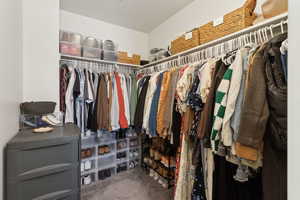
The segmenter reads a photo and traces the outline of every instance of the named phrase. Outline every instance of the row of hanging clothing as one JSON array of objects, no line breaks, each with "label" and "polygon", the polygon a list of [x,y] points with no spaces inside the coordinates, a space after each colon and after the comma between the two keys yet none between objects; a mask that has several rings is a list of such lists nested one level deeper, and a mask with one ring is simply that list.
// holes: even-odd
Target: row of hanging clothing
[{"label": "row of hanging clothing", "polygon": [[168,69],[148,75],[143,73],[138,76],[137,87],[138,100],[134,120],[134,126],[137,132],[144,132],[150,137],[161,137],[167,139],[178,148],[176,168],[176,183],[174,195],[174,200],[283,200],[287,200],[287,67],[287,34],[280,34],[266,42],[259,44],[250,43],[219,58],[210,58],[204,63],[196,63]]},{"label": "row of hanging clothing", "polygon": [[86,133],[88,131],[96,132],[100,130],[105,131],[116,131],[121,128],[122,129],[129,128],[133,123],[134,116],[137,99],[136,92],[136,79],[134,73],[120,73],[115,71],[107,72],[100,72],[92,68],[88,68],[81,63],[74,64],[73,62],[62,62],[60,69],[60,110],[65,113],[64,119],[65,123],[74,123],[80,128],[82,133]]}]

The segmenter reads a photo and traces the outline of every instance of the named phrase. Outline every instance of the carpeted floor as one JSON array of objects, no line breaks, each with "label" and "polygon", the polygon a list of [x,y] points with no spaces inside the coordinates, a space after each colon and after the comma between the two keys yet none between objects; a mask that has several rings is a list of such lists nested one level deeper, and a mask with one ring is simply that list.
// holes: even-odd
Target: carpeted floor
[{"label": "carpeted floor", "polygon": [[82,190],[82,200],[171,200],[172,198],[173,188],[169,189],[169,190],[164,188],[156,181],[148,175],[141,169],[137,167],[137,169],[127,171],[114,176],[103,181],[98,184]]}]

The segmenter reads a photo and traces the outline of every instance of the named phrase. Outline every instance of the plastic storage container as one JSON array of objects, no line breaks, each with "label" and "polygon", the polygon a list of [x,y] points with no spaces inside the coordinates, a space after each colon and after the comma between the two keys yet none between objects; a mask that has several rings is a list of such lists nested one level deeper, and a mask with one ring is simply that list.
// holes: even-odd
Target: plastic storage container
[{"label": "plastic storage container", "polygon": [[116,51],[114,51],[104,50],[103,53],[103,60],[111,61],[115,61],[115,63],[118,59],[118,55]]},{"label": "plastic storage container", "polygon": [[92,58],[102,59],[102,41],[92,37],[87,37],[83,40],[82,45],[82,55],[83,57]]},{"label": "plastic storage container", "polygon": [[22,114],[21,114],[19,119],[20,125],[20,130],[31,129],[40,127],[45,126],[62,126],[64,125],[63,121],[64,115],[64,113],[60,112],[54,112],[56,113],[41,115]]},{"label": "plastic storage container", "polygon": [[114,42],[111,40],[103,40],[102,44],[103,50],[108,51],[115,51],[115,53],[118,49],[118,44]]},{"label": "plastic storage container", "polygon": [[98,160],[98,169],[102,170],[108,168],[113,167],[111,166],[115,165],[115,154],[110,155],[100,156]]},{"label": "plastic storage container", "polygon": [[61,30],[59,35],[60,39],[60,42],[66,42],[74,44],[81,45],[82,41],[82,35],[78,33],[68,32],[70,31],[65,31]]},{"label": "plastic storage container", "polygon": [[75,56],[81,56],[81,48],[82,36],[81,34],[65,31],[60,31],[59,38],[60,36],[60,40],[59,49],[61,54],[63,54]]},{"label": "plastic storage container", "polygon": [[98,48],[84,47],[82,47],[82,56],[88,58],[102,59],[102,50]]},{"label": "plastic storage container", "polygon": [[73,43],[67,42],[65,42],[61,41],[59,45],[59,49],[61,54],[64,54],[74,56],[81,56],[81,45]]}]

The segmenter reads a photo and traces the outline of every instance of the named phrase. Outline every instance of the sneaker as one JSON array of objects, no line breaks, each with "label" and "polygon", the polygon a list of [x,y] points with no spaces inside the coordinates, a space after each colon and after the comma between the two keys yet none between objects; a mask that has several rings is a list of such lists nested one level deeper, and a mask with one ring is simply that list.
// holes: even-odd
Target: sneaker
[{"label": "sneaker", "polygon": [[84,164],[84,169],[86,170],[90,170],[92,167],[92,162],[90,161],[86,161]]}]

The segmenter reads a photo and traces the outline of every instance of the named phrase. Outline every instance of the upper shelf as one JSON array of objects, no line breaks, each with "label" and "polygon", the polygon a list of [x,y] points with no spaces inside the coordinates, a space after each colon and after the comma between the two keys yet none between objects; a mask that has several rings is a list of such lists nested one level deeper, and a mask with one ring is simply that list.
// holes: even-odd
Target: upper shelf
[{"label": "upper shelf", "polygon": [[136,70],[140,69],[141,66],[140,65],[136,65],[132,64],[122,63],[111,61],[102,60],[98,59],[88,58],[84,57],[74,56],[63,54],[61,54],[61,59],[74,60],[78,60],[90,62],[94,62],[101,63],[117,65],[122,66],[129,67],[133,69],[137,69]]},{"label": "upper shelf", "polygon": [[167,61],[173,60],[181,56],[184,56],[212,46],[214,46],[225,41],[227,41],[238,37],[242,35],[259,29],[276,23],[280,23],[282,21],[287,19],[288,17],[288,13],[284,13],[282,14],[266,20],[262,22],[249,27],[234,33],[228,35],[223,37],[204,44],[198,46],[182,52],[171,56],[145,65],[140,69],[142,69],[153,66],[157,64],[166,62]]}]

